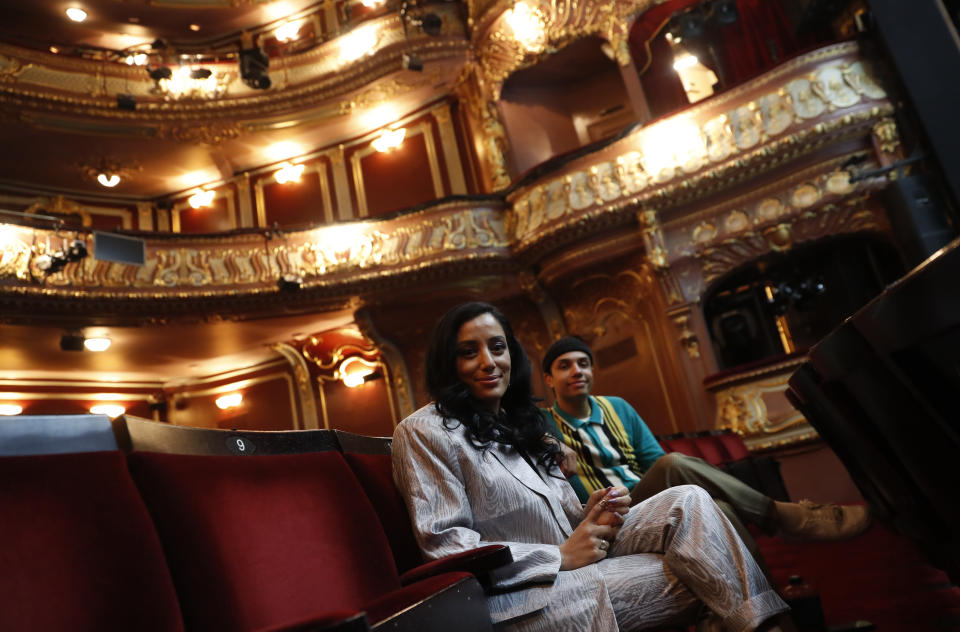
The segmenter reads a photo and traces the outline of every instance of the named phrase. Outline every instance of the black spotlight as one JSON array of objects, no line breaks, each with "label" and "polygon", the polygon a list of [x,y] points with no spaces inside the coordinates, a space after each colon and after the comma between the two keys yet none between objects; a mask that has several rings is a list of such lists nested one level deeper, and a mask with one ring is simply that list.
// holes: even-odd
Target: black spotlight
[{"label": "black spotlight", "polygon": [[136,101],[134,96],[129,94],[117,94],[117,106],[119,110],[134,111],[136,108]]},{"label": "black spotlight", "polygon": [[431,36],[436,36],[440,35],[442,29],[443,21],[437,14],[431,13],[427,13],[418,20],[418,23],[423,32]]},{"label": "black spotlight", "polygon": [[172,78],[172,70],[168,67],[164,66],[160,66],[156,68],[148,69],[148,73],[149,77],[155,81],[165,80],[164,79],[168,80]]},{"label": "black spotlight", "polygon": [[36,258],[35,263],[36,267],[42,272],[47,275],[54,274],[60,271],[67,265],[68,261],[67,257],[62,251],[57,251],[52,253],[40,255]]},{"label": "black spotlight", "polygon": [[75,332],[69,332],[63,334],[60,341],[60,347],[62,351],[83,351],[84,347],[84,341],[85,339],[83,335]]},{"label": "black spotlight", "polygon": [[155,39],[151,44],[151,48],[155,50],[162,50],[167,48],[167,42],[162,39]]},{"label": "black spotlight", "polygon": [[240,75],[245,84],[254,89],[266,90],[270,88],[272,83],[270,78],[267,74],[267,70],[269,66],[269,58],[260,48],[250,48],[239,50],[239,57]]},{"label": "black spotlight", "polygon": [[405,69],[418,72],[422,72],[424,65],[422,60],[418,55],[411,53],[404,53],[402,56],[402,67]]},{"label": "black spotlight", "polygon": [[88,253],[86,245],[82,240],[76,239],[71,242],[71,243],[67,249],[66,254],[67,260],[71,262],[79,261],[87,257]]},{"label": "black spotlight", "polygon": [[679,36],[682,40],[699,39],[705,35],[705,21],[701,13],[694,11],[690,11],[677,17],[677,26],[675,34]]},{"label": "black spotlight", "polygon": [[196,68],[191,70],[190,75],[191,79],[201,80],[209,78],[212,74],[211,70],[207,68]]},{"label": "black spotlight", "polygon": [[295,292],[300,290],[302,286],[302,279],[300,276],[293,273],[286,273],[277,281],[278,288],[282,291],[291,292]]},{"label": "black spotlight", "polygon": [[713,17],[717,24],[724,26],[735,23],[739,18],[737,7],[736,0],[717,0],[713,6]]}]

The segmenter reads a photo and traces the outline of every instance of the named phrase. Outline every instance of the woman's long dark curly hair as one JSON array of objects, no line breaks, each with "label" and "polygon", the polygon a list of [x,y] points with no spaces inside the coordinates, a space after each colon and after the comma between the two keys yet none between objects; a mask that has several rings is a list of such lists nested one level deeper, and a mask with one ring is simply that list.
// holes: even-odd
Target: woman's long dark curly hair
[{"label": "woman's long dark curly hair", "polygon": [[[531,364],[506,318],[495,306],[480,302],[471,302],[455,306],[441,318],[434,329],[426,356],[426,378],[428,391],[434,399],[436,410],[448,421],[455,420],[463,424],[472,443],[479,449],[484,449],[494,442],[513,446],[548,471],[555,467],[560,450],[556,443],[544,440],[549,431],[532,395]],[[457,336],[463,324],[485,313],[491,314],[503,328],[511,361],[509,385],[501,400],[499,413],[493,412],[472,396],[467,385],[460,380],[457,367]]]}]

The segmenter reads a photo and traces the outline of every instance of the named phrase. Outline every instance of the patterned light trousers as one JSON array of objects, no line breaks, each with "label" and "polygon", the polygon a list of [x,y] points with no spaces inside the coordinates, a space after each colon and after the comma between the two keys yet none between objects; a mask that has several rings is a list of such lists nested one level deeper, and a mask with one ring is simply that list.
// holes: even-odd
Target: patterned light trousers
[{"label": "patterned light trousers", "polygon": [[704,615],[704,606],[709,610],[708,616],[729,632],[752,631],[760,624],[788,608],[772,588],[731,524],[705,490],[695,486],[685,485],[668,489],[632,507],[606,559],[572,571],[560,571],[556,582],[579,582],[590,585],[598,572],[602,579],[596,592],[584,591],[582,598],[601,604],[587,618],[574,614],[591,611],[570,603],[553,603],[530,616],[508,622],[496,628],[515,631],[586,632],[620,630],[626,632],[653,629],[671,625],[689,625]]}]

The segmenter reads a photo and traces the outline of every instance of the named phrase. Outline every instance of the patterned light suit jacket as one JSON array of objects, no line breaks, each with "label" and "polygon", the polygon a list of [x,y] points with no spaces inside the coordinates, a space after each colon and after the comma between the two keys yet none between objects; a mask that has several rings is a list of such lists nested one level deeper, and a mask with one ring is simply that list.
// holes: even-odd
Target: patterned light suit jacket
[{"label": "patterned light suit jacket", "polygon": [[612,607],[597,564],[563,574],[565,581],[559,581],[561,557],[558,546],[566,540],[583,517],[583,508],[567,480],[533,469],[514,448],[494,443],[485,451],[473,447],[459,424],[450,421],[446,427],[431,403],[404,420],[394,432],[393,455],[393,476],[407,503],[421,549],[431,559],[487,544],[508,544],[515,562],[497,572],[494,593],[487,601],[494,623],[537,611],[551,602],[579,610],[567,614],[574,619],[585,617],[593,622],[591,629],[617,630]]}]

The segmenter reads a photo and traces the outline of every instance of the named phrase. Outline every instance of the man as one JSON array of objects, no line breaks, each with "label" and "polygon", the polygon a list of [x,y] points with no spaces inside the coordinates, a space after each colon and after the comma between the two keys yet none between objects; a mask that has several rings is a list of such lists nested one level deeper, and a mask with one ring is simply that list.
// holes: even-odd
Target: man
[{"label": "man", "polygon": [[813,540],[841,539],[855,536],[868,528],[871,519],[866,506],[816,505],[808,502],[792,503],[775,501],[730,475],[698,458],[676,453],[665,454],[649,429],[633,408],[621,398],[592,396],[593,376],[593,356],[588,344],[576,337],[566,337],[555,341],[546,352],[542,366],[546,383],[555,393],[555,406],[541,411],[559,440],[576,454],[565,452],[566,460],[562,467],[583,503],[592,491],[613,485],[622,485],[631,490],[631,505],[640,502],[669,487],[692,483],[707,490],[730,520],[760,564],[764,563],[744,523],[751,523],[771,534],[778,532],[795,538]]}]

